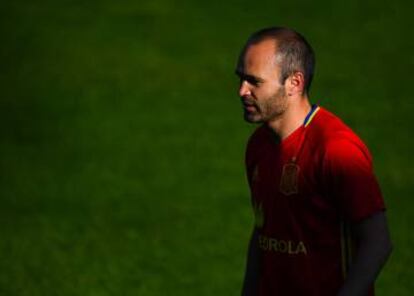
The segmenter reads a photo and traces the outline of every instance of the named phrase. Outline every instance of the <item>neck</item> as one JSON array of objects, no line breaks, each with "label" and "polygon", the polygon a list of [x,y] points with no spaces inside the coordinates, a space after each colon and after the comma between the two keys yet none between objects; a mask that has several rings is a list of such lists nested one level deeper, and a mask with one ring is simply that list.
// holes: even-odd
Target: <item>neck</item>
[{"label": "neck", "polygon": [[302,125],[304,121],[306,116],[311,110],[311,105],[307,97],[304,97],[297,100],[292,100],[283,114],[274,119],[267,122],[268,127],[273,130],[273,131],[280,140],[282,140],[289,136],[290,134]]}]

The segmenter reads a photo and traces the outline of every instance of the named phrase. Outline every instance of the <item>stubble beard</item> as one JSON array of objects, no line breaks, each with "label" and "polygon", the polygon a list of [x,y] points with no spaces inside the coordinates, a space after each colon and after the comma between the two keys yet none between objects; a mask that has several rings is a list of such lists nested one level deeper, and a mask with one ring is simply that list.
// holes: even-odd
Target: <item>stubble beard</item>
[{"label": "stubble beard", "polygon": [[272,96],[262,102],[255,104],[256,111],[251,113],[246,110],[244,112],[244,118],[246,122],[253,123],[262,123],[271,121],[276,120],[283,115],[287,108],[287,99],[285,89],[286,88],[282,87]]}]

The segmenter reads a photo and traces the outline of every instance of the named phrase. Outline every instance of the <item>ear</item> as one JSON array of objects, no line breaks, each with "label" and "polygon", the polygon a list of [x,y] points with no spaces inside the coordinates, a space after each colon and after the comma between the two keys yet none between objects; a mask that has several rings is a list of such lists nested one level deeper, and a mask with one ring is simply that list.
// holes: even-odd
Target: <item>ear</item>
[{"label": "ear", "polygon": [[286,87],[287,93],[289,96],[298,95],[302,96],[304,89],[305,83],[304,74],[301,72],[297,71],[290,75],[286,80]]}]

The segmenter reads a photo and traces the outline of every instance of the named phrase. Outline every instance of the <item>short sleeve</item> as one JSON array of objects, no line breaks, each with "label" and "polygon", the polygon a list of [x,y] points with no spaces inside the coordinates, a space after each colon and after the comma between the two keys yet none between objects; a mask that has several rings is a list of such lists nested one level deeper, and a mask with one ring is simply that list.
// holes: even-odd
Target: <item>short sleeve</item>
[{"label": "short sleeve", "polygon": [[379,185],[373,172],[372,164],[372,160],[368,150],[363,143],[356,143],[347,139],[331,141],[327,146],[324,157],[323,168],[324,182],[329,194],[335,201],[341,214],[342,214],[347,221],[356,222],[368,217],[377,212],[384,210],[385,206]]}]

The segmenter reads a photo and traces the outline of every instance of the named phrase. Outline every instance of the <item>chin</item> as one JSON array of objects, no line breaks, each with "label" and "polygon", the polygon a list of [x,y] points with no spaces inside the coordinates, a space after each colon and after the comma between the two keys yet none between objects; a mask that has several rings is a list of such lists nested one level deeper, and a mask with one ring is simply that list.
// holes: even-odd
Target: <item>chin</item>
[{"label": "chin", "polygon": [[244,120],[249,123],[260,123],[264,121],[258,116],[253,115],[255,114],[251,114],[245,113],[244,116]]}]

